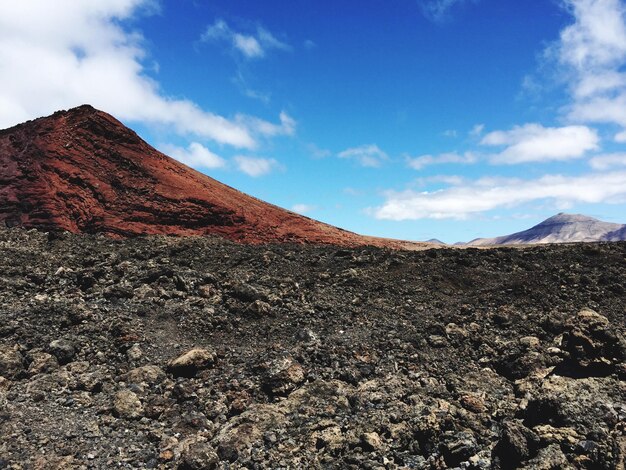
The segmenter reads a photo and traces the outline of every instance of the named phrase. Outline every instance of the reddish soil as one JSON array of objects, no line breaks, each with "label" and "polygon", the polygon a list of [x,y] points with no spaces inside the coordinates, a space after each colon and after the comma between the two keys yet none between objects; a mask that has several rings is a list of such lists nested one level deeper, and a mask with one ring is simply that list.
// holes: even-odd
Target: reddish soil
[{"label": "reddish soil", "polygon": [[75,233],[100,233],[119,238],[150,234],[162,234],[183,236],[216,235],[244,243],[294,242],[348,246],[371,245],[399,248],[417,248],[424,245],[362,236],[319,222],[266,203],[227,186],[157,151],[115,118],[88,105],[79,107],[27,122],[0,132],[0,222],[10,226],[34,227],[46,230],[64,230]]}]

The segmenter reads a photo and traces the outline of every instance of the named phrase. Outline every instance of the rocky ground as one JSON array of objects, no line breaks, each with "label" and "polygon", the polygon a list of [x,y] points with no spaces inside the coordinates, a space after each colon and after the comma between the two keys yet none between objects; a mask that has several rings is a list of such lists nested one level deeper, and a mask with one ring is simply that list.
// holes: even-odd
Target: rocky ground
[{"label": "rocky ground", "polygon": [[244,246],[217,239],[151,237],[120,241],[94,236],[55,235],[17,229],[0,230],[0,468],[289,468],[442,469],[446,468],[623,469],[626,452],[626,340],[626,243],[463,250],[444,248],[415,252],[280,245]]}]

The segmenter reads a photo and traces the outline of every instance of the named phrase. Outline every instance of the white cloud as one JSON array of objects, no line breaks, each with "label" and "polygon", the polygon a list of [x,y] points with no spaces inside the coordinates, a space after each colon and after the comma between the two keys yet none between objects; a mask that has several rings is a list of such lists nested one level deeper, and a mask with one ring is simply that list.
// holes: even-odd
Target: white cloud
[{"label": "white cloud", "polygon": [[358,162],[361,166],[365,167],[376,168],[381,166],[384,161],[388,159],[387,154],[374,144],[367,145],[364,145],[347,149],[339,153],[337,157],[344,159],[352,159]]},{"label": "white cloud", "polygon": [[544,127],[539,124],[526,124],[522,126],[516,126],[508,131],[496,131],[485,135],[481,141],[481,145],[494,146],[502,146],[506,148],[491,158],[493,163],[502,164],[515,164],[528,162],[561,161],[582,157],[587,151],[598,148],[599,138],[596,131],[584,126],[571,126],[555,128]]},{"label": "white cloud", "polygon": [[234,31],[223,19],[219,19],[209,26],[201,36],[201,40],[206,42],[213,41],[224,41],[230,44],[233,49],[241,54],[248,59],[255,59],[264,57],[268,51],[274,49],[287,51],[291,50],[291,46],[279,40],[268,31],[260,26],[256,28],[256,32],[251,34],[246,34]]},{"label": "white cloud", "polygon": [[451,153],[445,153],[437,155],[424,155],[417,157],[407,159],[408,166],[416,170],[420,170],[429,165],[433,165],[453,163],[470,164],[477,162],[477,155],[472,152],[466,152],[461,154],[453,152]]},{"label": "white cloud", "polygon": [[534,180],[485,178],[466,184],[431,192],[418,192],[410,190],[400,192],[392,191],[386,192],[386,202],[380,207],[368,210],[371,214],[378,219],[396,220],[437,219],[453,218],[464,219],[498,208],[511,208],[527,203],[549,201],[565,208],[575,203],[614,203],[622,202],[626,196],[626,172],[611,172],[577,176],[547,175]]},{"label": "white cloud", "polygon": [[166,154],[187,165],[195,168],[202,167],[212,169],[226,167],[226,161],[222,158],[211,151],[201,144],[193,141],[187,148],[184,148],[167,144],[161,145],[161,150]]},{"label": "white cloud", "polygon": [[564,4],[573,14],[575,22],[563,30],[560,35],[560,60],[565,63],[579,70],[600,69],[611,67],[621,64],[626,57],[626,28],[624,24],[625,7],[620,0],[564,0]]},{"label": "white cloud", "polygon": [[607,170],[614,167],[622,167],[626,166],[626,153],[612,153],[608,154],[604,154],[595,156],[590,159],[589,163],[591,167],[597,170]]},{"label": "white cloud", "polygon": [[547,50],[547,55],[556,59],[561,68],[561,73],[570,87],[573,101],[568,108],[568,117],[574,122],[598,122],[617,123],[626,127],[626,75],[623,71],[623,67],[626,63],[626,7],[621,0],[563,0],[563,4],[573,16],[575,22],[562,30],[559,41]]},{"label": "white cloud", "polygon": [[294,212],[301,214],[305,214],[314,210],[315,210],[315,206],[304,204],[296,204],[290,209]]},{"label": "white cloud", "polygon": [[257,144],[255,136],[263,135],[265,128],[273,129],[276,125],[257,119],[249,126],[245,119],[232,120],[204,110],[191,100],[168,98],[156,81],[147,76],[143,63],[147,55],[141,34],[130,30],[125,26],[133,17],[155,4],[154,0],[113,0],[104,2],[65,0],[23,0],[0,2],[0,128],[8,127],[22,121],[86,103],[111,113],[123,120],[152,124],[165,125],[181,135],[193,135],[241,148],[254,149]]},{"label": "white cloud", "polygon": [[458,137],[458,133],[456,130],[452,129],[448,129],[443,132],[443,136],[445,137],[452,138],[456,138]]},{"label": "white cloud", "polygon": [[244,156],[236,156],[234,159],[238,169],[244,173],[252,177],[259,177],[270,173],[275,169],[281,168],[281,165],[274,159]]},{"label": "white cloud", "polygon": [[613,96],[595,96],[587,100],[574,102],[568,116],[573,121],[584,122],[616,123],[622,126],[626,126],[626,89]]}]

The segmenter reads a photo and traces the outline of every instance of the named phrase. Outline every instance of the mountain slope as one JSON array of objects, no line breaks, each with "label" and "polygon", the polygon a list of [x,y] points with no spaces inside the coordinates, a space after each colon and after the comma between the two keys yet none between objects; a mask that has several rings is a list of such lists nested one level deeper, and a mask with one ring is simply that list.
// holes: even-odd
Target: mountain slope
[{"label": "mountain slope", "polygon": [[134,132],[108,114],[86,105],[0,131],[0,223],[53,230],[65,230],[76,233],[103,233],[110,236],[123,237],[145,234],[197,235],[217,235],[245,243],[286,242],[316,243],[352,246],[369,244],[398,247],[408,245],[403,242],[360,236],[285,210],[244,194],[186,166],[151,147]]},{"label": "mountain slope", "polygon": [[568,214],[560,213],[527,230],[512,234],[493,238],[483,238],[470,241],[465,245],[472,246],[481,246],[515,244],[554,243],[580,242],[613,241],[626,240],[626,225],[604,222],[594,218],[578,214]]}]

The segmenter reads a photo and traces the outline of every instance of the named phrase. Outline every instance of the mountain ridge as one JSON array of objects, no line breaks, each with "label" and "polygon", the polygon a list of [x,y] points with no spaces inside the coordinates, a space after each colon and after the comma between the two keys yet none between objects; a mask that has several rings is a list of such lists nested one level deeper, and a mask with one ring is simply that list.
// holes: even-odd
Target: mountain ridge
[{"label": "mountain ridge", "polygon": [[249,196],[185,165],[151,147],[134,132],[112,116],[89,105],[78,107],[26,122],[0,132],[0,223],[51,230],[64,230],[75,233],[102,233],[116,238],[153,234],[180,235],[218,235],[235,241],[252,244],[278,242],[313,243],[347,246],[373,245],[397,248],[417,248],[421,244],[359,235],[306,217]]},{"label": "mountain ridge", "polygon": [[559,213],[526,230],[507,235],[489,238],[477,238],[461,245],[466,246],[482,246],[559,243],[614,241],[626,240],[626,225],[622,224],[605,222],[587,215]]}]

